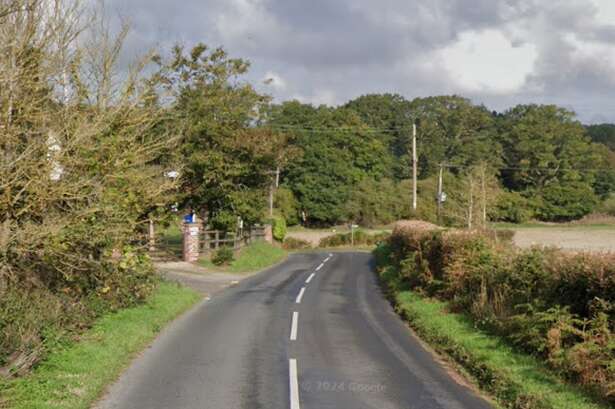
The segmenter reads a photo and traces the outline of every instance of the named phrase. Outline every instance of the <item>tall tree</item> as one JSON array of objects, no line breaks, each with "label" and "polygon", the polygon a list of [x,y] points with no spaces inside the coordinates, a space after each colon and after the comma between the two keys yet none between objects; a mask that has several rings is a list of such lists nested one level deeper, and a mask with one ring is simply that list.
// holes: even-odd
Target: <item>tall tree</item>
[{"label": "tall tree", "polygon": [[174,99],[174,110],[178,117],[177,128],[182,134],[181,153],[185,159],[183,174],[184,205],[191,207],[203,215],[209,215],[211,223],[219,228],[233,229],[239,215],[249,224],[261,221],[266,203],[266,193],[270,185],[270,173],[275,167],[286,138],[280,133],[256,127],[267,108],[269,98],[256,92],[251,85],[240,80],[248,70],[249,64],[246,60],[230,58],[222,48],[210,49],[203,43],[186,52],[182,47],[174,47],[171,61],[161,64],[160,75]]},{"label": "tall tree", "polygon": [[462,168],[486,161],[495,166],[501,163],[502,148],[496,138],[495,122],[492,114],[482,106],[475,106],[467,99],[457,96],[440,96],[414,99],[411,104],[411,115],[420,122],[419,131],[419,154],[420,170],[423,177],[434,174],[441,163],[457,166]]},{"label": "tall tree", "polygon": [[291,140],[303,152],[300,159],[290,164],[285,175],[286,182],[300,202],[311,223],[322,224],[339,222],[346,218],[345,204],[349,197],[351,191],[363,177],[381,178],[389,174],[391,167],[390,159],[385,144],[368,128],[357,114],[351,110],[322,107],[316,108],[296,102],[289,102],[277,107],[272,117],[272,126],[282,129],[291,134]]}]

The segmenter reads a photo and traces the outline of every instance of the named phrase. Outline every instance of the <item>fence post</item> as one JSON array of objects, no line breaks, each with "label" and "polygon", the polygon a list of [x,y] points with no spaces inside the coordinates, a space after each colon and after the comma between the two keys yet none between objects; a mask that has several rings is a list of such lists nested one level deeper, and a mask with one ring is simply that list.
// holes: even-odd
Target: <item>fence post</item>
[{"label": "fence post", "polygon": [[272,225],[268,224],[267,223],[264,227],[264,237],[265,241],[271,244],[273,244],[273,230]]},{"label": "fence post", "polygon": [[183,257],[184,261],[189,262],[194,262],[198,261],[200,254],[199,237],[202,226],[200,223],[183,223]]},{"label": "fence post", "polygon": [[215,233],[215,240],[214,247],[216,250],[219,249],[219,243],[220,237],[219,230],[216,230]]},{"label": "fence post", "polygon": [[209,253],[211,249],[210,242],[210,232],[206,229],[208,228],[204,228],[203,235],[203,250],[205,253]]}]

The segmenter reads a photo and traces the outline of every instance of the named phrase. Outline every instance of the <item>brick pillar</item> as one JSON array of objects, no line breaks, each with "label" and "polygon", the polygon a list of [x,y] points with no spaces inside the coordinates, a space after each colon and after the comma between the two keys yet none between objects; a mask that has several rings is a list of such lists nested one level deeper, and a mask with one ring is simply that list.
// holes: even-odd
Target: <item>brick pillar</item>
[{"label": "brick pillar", "polygon": [[189,262],[194,262],[198,261],[200,254],[200,240],[199,240],[202,227],[202,223],[184,223],[183,226],[183,257],[184,261]]},{"label": "brick pillar", "polygon": [[264,226],[264,238],[266,242],[273,244],[273,234],[272,225],[267,224],[267,225]]}]

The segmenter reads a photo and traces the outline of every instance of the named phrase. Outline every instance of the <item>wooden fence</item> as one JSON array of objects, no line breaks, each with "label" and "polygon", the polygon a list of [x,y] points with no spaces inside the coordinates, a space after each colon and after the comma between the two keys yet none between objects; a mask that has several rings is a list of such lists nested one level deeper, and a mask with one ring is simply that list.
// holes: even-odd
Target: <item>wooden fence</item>
[{"label": "wooden fence", "polygon": [[237,233],[233,232],[226,232],[218,230],[204,230],[201,234],[200,240],[202,253],[206,253],[217,250],[221,247],[231,247],[235,250],[238,250],[251,243],[256,241],[265,239],[265,227],[261,226],[254,226],[248,230]]}]

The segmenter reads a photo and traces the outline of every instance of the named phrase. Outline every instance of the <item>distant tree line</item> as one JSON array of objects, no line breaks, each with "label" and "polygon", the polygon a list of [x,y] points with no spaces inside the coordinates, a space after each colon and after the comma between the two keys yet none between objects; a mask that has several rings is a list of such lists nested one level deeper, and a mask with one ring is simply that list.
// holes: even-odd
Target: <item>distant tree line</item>
[{"label": "distant tree line", "polygon": [[[353,221],[369,225],[387,223],[404,217],[417,217],[452,225],[477,225],[491,220],[517,222],[533,219],[548,221],[567,221],[581,218],[608,203],[615,186],[615,125],[582,126],[573,112],[554,105],[519,105],[499,114],[460,96],[440,96],[408,100],[399,95],[383,94],[364,95],[338,107],[316,106],[293,101],[276,104],[241,79],[250,66],[245,60],[231,58],[222,50],[200,45],[189,51],[177,47],[162,71],[166,82],[175,92],[173,107],[176,128],[184,135],[178,153],[184,162],[182,204],[194,209],[216,227],[233,229],[239,217],[251,224],[266,219],[267,198],[277,171],[281,171],[281,186],[276,189],[276,212],[291,224],[302,223],[321,226]],[[419,204],[416,213],[411,208],[411,174],[410,137],[413,122],[418,124]],[[439,213],[436,199],[440,173],[447,198]]]},{"label": "distant tree line", "polygon": [[[448,196],[442,207],[441,221],[450,224],[466,224],[476,211],[475,220],[481,220],[484,214],[490,220],[521,222],[533,218],[548,221],[566,221],[580,218],[596,209],[615,190],[615,153],[608,147],[615,143],[615,126],[584,127],[569,110],[552,105],[519,105],[503,113],[492,112],[460,96],[442,96],[407,100],[400,95],[374,94],[360,97],[340,107],[312,106],[293,101],[274,106],[269,125],[290,135],[289,140],[303,152],[299,159],[290,163],[284,171],[285,203],[292,193],[296,202],[294,207],[307,214],[308,223],[322,225],[354,220],[369,224],[386,223],[402,217],[421,217],[436,222],[436,197],[439,172],[443,169],[443,187]],[[418,122],[419,206],[415,215],[410,208],[411,126],[414,121]]]}]

